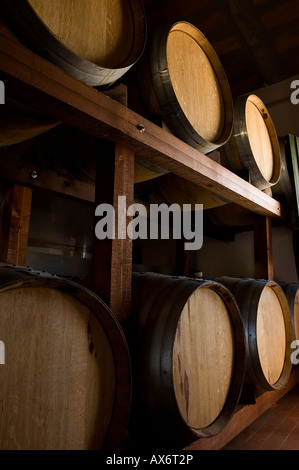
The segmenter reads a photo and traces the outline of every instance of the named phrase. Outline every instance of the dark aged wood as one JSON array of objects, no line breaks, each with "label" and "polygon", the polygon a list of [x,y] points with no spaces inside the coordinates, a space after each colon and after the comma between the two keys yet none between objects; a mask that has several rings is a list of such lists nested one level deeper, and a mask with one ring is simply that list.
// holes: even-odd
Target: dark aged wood
[{"label": "dark aged wood", "polygon": [[250,0],[230,0],[228,1],[232,16],[237,23],[241,36],[249,47],[253,54],[253,58],[255,61],[266,82],[271,83],[280,81],[281,74],[275,54],[267,39],[267,35],[261,21],[257,16],[257,11]]},{"label": "dark aged wood", "polygon": [[1,178],[29,187],[48,190],[56,194],[88,202],[89,203],[94,203],[95,197],[95,189],[94,184],[79,180],[68,172],[60,172],[51,170],[46,168],[42,168],[37,164],[31,163],[21,159],[15,146],[0,149],[0,172]]},{"label": "dark aged wood", "polygon": [[[132,254],[133,244],[131,237],[120,238],[116,235],[115,239],[108,239],[100,240],[95,237],[93,259],[93,285],[95,290],[108,304],[128,334],[129,329],[128,324],[130,318],[131,306],[132,272]],[[101,152],[103,159],[98,157],[97,164],[95,190],[95,209],[98,204],[107,203],[111,204],[115,210],[115,233],[118,234],[118,225],[119,205],[118,196],[124,196],[126,200],[126,210],[134,201],[134,151],[121,144],[106,141],[101,143]],[[120,85],[113,90],[105,93],[127,107],[127,88]],[[125,217],[126,227],[131,217]]]},{"label": "dark aged wood", "polygon": [[[127,236],[123,239],[118,239],[117,235],[118,231],[118,195],[126,196],[126,210],[133,202],[134,160],[134,153],[123,145],[106,142],[103,145],[105,157],[98,161],[96,184],[95,209],[98,205],[105,203],[111,205],[115,208],[116,235],[115,239],[109,239],[99,240],[96,236],[94,241],[93,264],[93,288],[105,301],[110,307],[125,329],[127,326],[127,322],[130,317],[131,299],[132,257],[132,242],[131,238]],[[95,217],[95,223],[99,222],[99,218]],[[126,225],[130,219],[126,218]]]},{"label": "dark aged wood", "polygon": [[27,244],[28,240],[30,218],[32,197],[32,189],[16,184],[12,184],[7,190],[4,198],[3,219],[0,232],[0,257],[2,261],[20,265],[26,265]]},{"label": "dark aged wood", "polygon": [[273,262],[272,241],[272,223],[270,217],[261,217],[257,215],[254,218],[254,247],[255,269],[255,277],[258,279],[264,279],[273,280],[274,278]]}]

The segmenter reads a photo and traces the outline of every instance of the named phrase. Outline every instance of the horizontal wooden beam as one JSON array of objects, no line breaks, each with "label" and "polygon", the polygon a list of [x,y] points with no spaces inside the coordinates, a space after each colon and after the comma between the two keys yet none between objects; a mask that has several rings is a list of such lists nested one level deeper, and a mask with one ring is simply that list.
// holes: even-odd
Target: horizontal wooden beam
[{"label": "horizontal wooden beam", "polygon": [[55,66],[9,38],[0,29],[0,78],[5,84],[7,94],[12,98],[50,116],[82,130],[101,139],[105,139],[123,144],[154,165],[159,166],[259,214],[275,217],[282,217],[282,208],[280,203],[265,194],[222,166],[183,142],[171,134],[100,92],[76,80]]},{"label": "horizontal wooden beam", "polygon": [[95,199],[95,186],[94,184],[81,181],[70,174],[66,172],[64,173],[42,168],[39,165],[21,160],[17,155],[13,147],[9,148],[0,148],[0,177],[4,179],[24,185],[33,189],[41,189],[50,191],[58,195],[67,197],[90,203],[94,203]]}]

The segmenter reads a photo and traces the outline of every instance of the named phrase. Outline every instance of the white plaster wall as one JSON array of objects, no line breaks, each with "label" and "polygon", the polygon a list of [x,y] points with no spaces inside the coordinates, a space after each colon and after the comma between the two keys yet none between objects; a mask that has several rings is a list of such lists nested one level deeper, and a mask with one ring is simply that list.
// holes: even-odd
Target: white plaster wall
[{"label": "white plaster wall", "polygon": [[[234,242],[226,242],[209,238],[205,238],[202,249],[191,255],[191,265],[192,271],[203,271],[203,278],[211,278],[223,275],[233,277],[255,277],[254,248],[253,231],[236,234]],[[274,279],[278,282],[292,282],[297,283],[298,279],[295,262],[293,254],[292,231],[284,227],[274,227],[272,230],[272,243],[273,257]]]}]

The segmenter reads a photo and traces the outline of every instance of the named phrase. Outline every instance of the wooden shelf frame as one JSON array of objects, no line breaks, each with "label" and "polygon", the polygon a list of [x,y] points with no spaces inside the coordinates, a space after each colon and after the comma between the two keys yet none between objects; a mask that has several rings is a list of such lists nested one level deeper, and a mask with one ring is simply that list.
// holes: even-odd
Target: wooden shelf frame
[{"label": "wooden shelf frame", "polygon": [[[136,154],[154,165],[159,166],[250,210],[262,217],[257,229],[263,236],[266,241],[263,246],[263,252],[256,255],[261,263],[260,271],[271,277],[271,242],[269,238],[271,230],[271,219],[283,219],[283,208],[281,204],[205,155],[192,148],[165,130],[157,126],[113,99],[71,77],[63,71],[26,48],[0,25],[0,79],[4,82],[7,97],[29,106],[35,110],[83,131],[98,138],[115,143],[115,152],[107,156],[118,166],[109,177],[113,185],[111,200],[115,203],[118,191],[124,191],[132,201],[133,194],[133,161]],[[101,266],[101,248],[97,257],[95,271],[100,272],[109,270],[110,285],[105,286],[105,295],[110,296],[109,303],[116,315],[125,327],[130,308],[130,297],[131,293],[129,268],[132,261],[132,247],[129,240],[129,245],[115,243],[109,249],[110,266]],[[282,392],[266,394],[257,405],[244,408],[233,419],[228,429],[213,439],[200,439],[188,449],[219,449],[286,392],[288,388]],[[44,186],[56,192],[66,193],[63,180],[53,182],[56,176],[51,174]],[[80,192],[85,194],[84,199],[92,203],[96,194],[90,187],[80,183]],[[0,164],[0,172],[5,178],[12,179],[14,173],[13,165]],[[44,187],[43,182],[32,183],[27,169],[21,176],[21,182],[27,186]],[[299,379],[298,372],[292,376],[289,386],[292,387]],[[76,197],[76,186],[69,190],[70,197]],[[118,263],[112,262],[117,253],[121,258]],[[117,286],[111,284],[113,277],[117,280]],[[125,312],[122,310],[125,302]]]},{"label": "wooden shelf frame", "polygon": [[130,148],[133,152],[154,165],[159,166],[209,190],[260,215],[282,218],[283,214],[283,209],[280,203],[267,195],[219,164],[183,142],[171,134],[100,92],[76,80],[52,64],[38,56],[20,44],[14,41],[0,30],[0,79],[4,82],[7,96],[30,106],[36,110],[84,131],[99,138],[119,143]]}]

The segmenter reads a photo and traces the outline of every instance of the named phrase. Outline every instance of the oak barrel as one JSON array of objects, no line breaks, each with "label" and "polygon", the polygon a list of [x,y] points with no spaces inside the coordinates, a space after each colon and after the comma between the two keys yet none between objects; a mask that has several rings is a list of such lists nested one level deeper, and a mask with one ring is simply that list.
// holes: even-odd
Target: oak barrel
[{"label": "oak barrel", "polygon": [[[294,341],[299,341],[299,284],[295,283],[290,283],[280,282],[279,284],[282,288],[287,298],[290,310],[292,324],[293,338]],[[296,356],[296,363],[299,358],[297,351],[299,352],[299,344],[296,342],[296,352],[293,347],[292,349]],[[292,365],[298,365],[297,363]]]},{"label": "oak barrel", "polygon": [[281,171],[279,180],[276,185],[274,185],[272,189],[274,197],[280,200],[286,204],[286,209],[290,208],[294,210],[296,199],[294,187],[295,187],[293,165],[291,153],[291,144],[292,136],[284,136],[279,138],[280,149],[281,157]]},{"label": "oak barrel", "polygon": [[134,182],[136,183],[140,183],[154,179],[168,173],[168,171],[154,165],[139,157],[140,156],[135,156],[134,167]]},{"label": "oak barrel", "polygon": [[255,213],[246,208],[239,205],[240,204],[230,202],[224,206],[219,205],[212,208],[208,208],[205,212],[205,216],[210,223],[216,227],[247,227],[248,229],[252,229],[254,222],[255,217]]},{"label": "oak barrel", "polygon": [[0,323],[1,339],[5,346],[5,365],[1,366],[0,413],[0,449],[5,450],[66,450],[117,449],[121,444],[128,419],[131,396],[131,368],[127,345],[120,326],[107,306],[92,292],[69,280],[12,265],[0,265]]},{"label": "oak barrel", "polygon": [[[181,177],[171,172],[159,173],[157,168],[152,168],[152,175],[149,175],[149,167],[145,168],[143,162],[136,174],[136,160],[135,163],[135,183],[140,183],[135,185],[136,193],[143,194],[150,202],[158,204],[179,204],[182,209],[185,204],[190,204],[193,211],[196,204],[202,204],[205,211],[216,207],[220,207],[229,203],[227,199],[218,195],[211,191]],[[219,152],[216,151],[208,155],[210,158],[220,164],[220,159]],[[136,181],[136,177],[142,176],[144,180]]]},{"label": "oak barrel", "polygon": [[234,99],[234,121],[232,135],[228,142],[224,145],[223,159],[222,163],[232,171],[238,173],[248,169],[250,183],[262,190],[270,187],[274,185],[279,181],[281,168],[281,163],[280,146],[275,127],[271,117],[265,105],[259,97],[253,94],[241,96]]},{"label": "oak barrel", "polygon": [[0,106],[0,147],[4,147],[21,143],[44,133],[60,124],[59,122],[32,110],[25,106],[10,100],[6,102],[6,104]]},{"label": "oak barrel", "polygon": [[155,434],[164,429],[166,434],[176,438],[191,440],[199,436],[210,436],[219,432],[228,422],[232,416],[239,399],[243,381],[245,348],[243,327],[237,305],[228,290],[217,282],[168,276],[154,273],[134,273],[132,304],[134,317],[136,348],[132,361],[135,379],[138,376],[137,393],[141,404],[137,414],[142,417],[144,408],[148,415],[146,419],[148,427],[150,421],[155,423]]},{"label": "oak barrel", "polygon": [[259,392],[283,389],[291,373],[291,359],[292,325],[290,311],[287,299],[281,287],[275,281],[251,279],[242,279],[226,277],[218,277],[214,279],[228,288],[236,300],[239,307],[244,327],[246,342],[246,381],[253,383]]},{"label": "oak barrel", "polygon": [[289,135],[279,138],[281,153],[281,174],[278,182],[272,189],[274,198],[283,203],[286,214],[285,216],[294,228],[298,225],[299,216],[298,199],[298,182],[299,168],[298,164],[299,146],[299,137],[292,135]]},{"label": "oak barrel", "polygon": [[172,173],[168,173],[152,180],[145,181],[135,186],[136,194],[145,194],[146,198],[152,203],[159,204],[166,204],[169,206],[173,204],[178,204],[181,208],[188,203],[193,211],[196,204],[202,204],[204,210],[222,206],[228,203],[228,200],[200,186]]},{"label": "oak barrel", "polygon": [[221,63],[214,49],[202,32],[190,23],[182,21],[156,31],[149,43],[148,49],[139,64],[139,81],[145,89],[140,91],[146,109],[153,115],[161,116],[170,132],[193,147],[206,154],[225,144],[232,133],[233,117],[233,105],[231,93],[227,78]]},{"label": "oak barrel", "polygon": [[93,86],[105,86],[110,85],[122,77],[136,62],[140,57],[144,48],[146,37],[146,27],[143,3],[139,0],[123,0],[115,2],[108,0],[16,0],[3,0],[1,4],[9,22],[17,35],[23,43],[35,52],[64,70],[79,80]]}]

